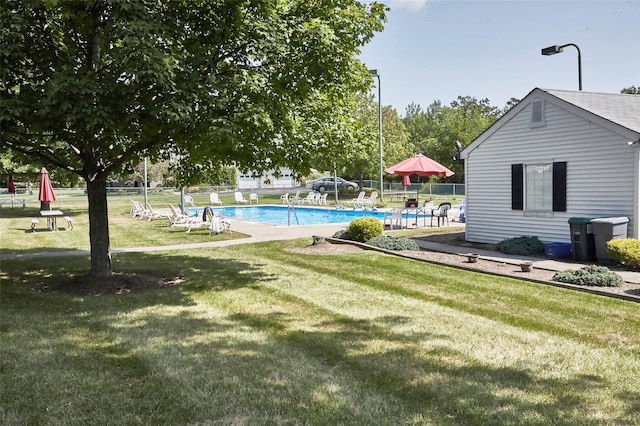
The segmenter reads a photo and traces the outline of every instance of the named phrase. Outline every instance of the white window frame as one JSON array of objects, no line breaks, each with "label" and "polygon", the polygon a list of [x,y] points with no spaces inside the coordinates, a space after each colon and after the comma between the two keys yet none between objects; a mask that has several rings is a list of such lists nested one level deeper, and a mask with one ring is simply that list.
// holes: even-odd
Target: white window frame
[{"label": "white window frame", "polygon": [[536,215],[551,215],[553,212],[553,160],[544,160],[524,163],[524,180],[523,184],[524,196],[524,210],[525,214]]}]

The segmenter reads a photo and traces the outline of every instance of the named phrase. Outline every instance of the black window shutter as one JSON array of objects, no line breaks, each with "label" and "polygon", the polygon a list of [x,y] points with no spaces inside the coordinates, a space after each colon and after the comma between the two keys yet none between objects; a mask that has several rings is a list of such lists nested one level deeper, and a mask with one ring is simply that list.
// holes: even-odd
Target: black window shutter
[{"label": "black window shutter", "polygon": [[553,200],[552,211],[566,212],[566,199],[567,193],[566,188],[567,166],[567,162],[553,162]]},{"label": "black window shutter", "polygon": [[512,172],[511,170],[512,187],[512,210],[523,210],[523,164],[511,164]]}]

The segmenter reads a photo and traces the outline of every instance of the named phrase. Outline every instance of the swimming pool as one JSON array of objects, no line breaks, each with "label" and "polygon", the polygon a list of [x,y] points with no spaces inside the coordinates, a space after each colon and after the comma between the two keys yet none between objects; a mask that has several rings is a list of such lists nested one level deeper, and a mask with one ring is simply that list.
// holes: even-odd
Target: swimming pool
[{"label": "swimming pool", "polygon": [[[325,209],[317,208],[297,207],[289,212],[287,206],[242,206],[238,207],[214,207],[213,210],[218,214],[228,217],[238,219],[272,224],[277,225],[305,225],[320,224],[347,223],[359,217],[373,217],[382,221],[384,220],[384,212],[376,211],[369,211],[346,209]],[[202,209],[198,209],[198,214],[202,214]],[[414,214],[409,217],[416,217]]]}]

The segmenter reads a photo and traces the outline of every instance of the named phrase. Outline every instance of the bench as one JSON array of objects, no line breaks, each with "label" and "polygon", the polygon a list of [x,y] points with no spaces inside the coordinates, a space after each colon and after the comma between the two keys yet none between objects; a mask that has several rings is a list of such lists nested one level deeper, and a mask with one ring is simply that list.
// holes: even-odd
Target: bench
[{"label": "bench", "polygon": [[66,221],[69,228],[69,230],[73,230],[74,227],[73,224],[72,218],[68,216],[63,216],[63,219]]},{"label": "bench", "polygon": [[35,232],[35,228],[39,221],[37,218],[32,218],[31,221],[31,231],[34,232]]}]

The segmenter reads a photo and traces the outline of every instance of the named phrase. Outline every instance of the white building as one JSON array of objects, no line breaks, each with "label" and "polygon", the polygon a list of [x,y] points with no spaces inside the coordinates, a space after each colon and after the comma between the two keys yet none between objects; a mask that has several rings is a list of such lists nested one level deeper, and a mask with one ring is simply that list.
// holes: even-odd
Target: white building
[{"label": "white building", "polygon": [[237,175],[238,189],[251,189],[274,188],[293,188],[301,185],[292,176],[292,171],[287,168],[280,169],[282,176],[279,178],[275,178],[272,172],[267,173],[260,177],[256,178],[252,177],[251,174],[242,174],[238,170]]},{"label": "white building", "polygon": [[570,242],[568,219],[572,217],[629,217],[628,236],[638,238],[638,222],[640,195],[640,95],[594,93],[578,91],[547,90],[536,88],[461,152],[461,158],[465,160],[466,206],[466,239],[475,242],[496,243],[505,239],[523,236],[535,236],[544,242]]}]

